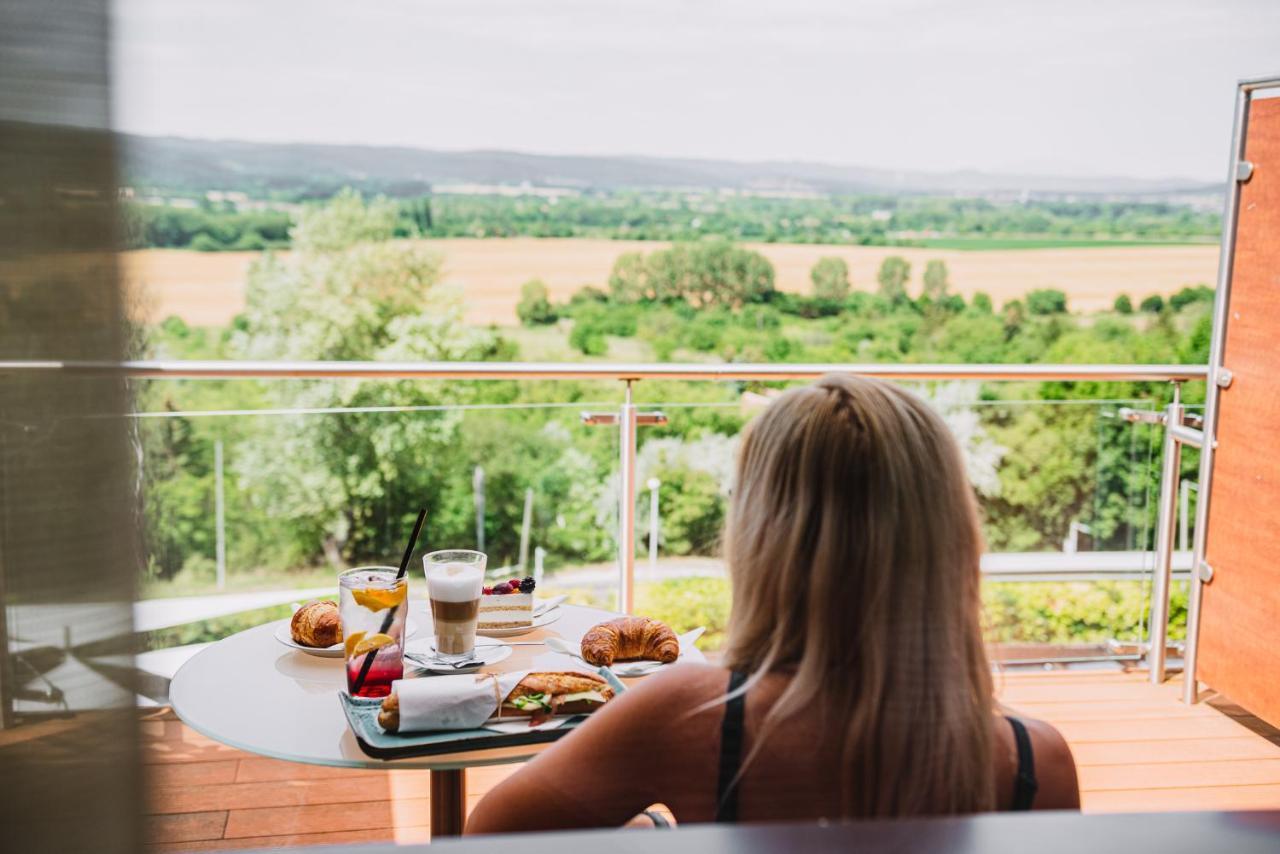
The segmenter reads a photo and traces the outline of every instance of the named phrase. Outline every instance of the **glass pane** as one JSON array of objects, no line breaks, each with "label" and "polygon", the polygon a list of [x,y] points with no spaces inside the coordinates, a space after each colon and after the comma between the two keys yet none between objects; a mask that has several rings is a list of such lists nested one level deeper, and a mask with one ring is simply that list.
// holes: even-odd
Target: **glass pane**
[{"label": "glass pane", "polygon": [[[1162,436],[1159,428],[1126,419],[1126,410],[1152,411],[1153,400],[1096,397],[1051,400],[1056,388],[1038,384],[916,383],[915,384],[912,388],[932,401],[959,441],[980,506],[986,542],[984,600],[993,656],[1011,661],[1128,656],[1146,639]],[[719,540],[741,429],[778,390],[765,384],[654,384],[641,389],[669,417],[667,426],[641,429],[638,459],[637,611],[669,621],[678,631],[706,624],[705,648],[714,649],[722,639],[728,613],[728,583],[719,553]],[[1173,610],[1176,638],[1185,615],[1185,589],[1177,586]],[[656,505],[657,550],[651,550]],[[1194,459],[1187,459],[1183,471],[1194,472]],[[1185,571],[1186,554],[1175,565]]]},{"label": "glass pane", "polygon": [[[141,383],[142,408],[133,419],[146,496],[146,554],[138,627],[149,634],[144,645],[153,650],[209,641],[290,613],[293,603],[336,593],[336,572],[351,565],[398,564],[419,506],[429,515],[415,555],[439,548],[476,548],[489,554],[488,579],[539,576],[542,597],[566,593],[574,602],[613,606],[617,585],[616,543],[617,427],[584,425],[582,411],[616,411],[617,386],[555,390],[555,395],[511,383],[173,381]],[[411,582],[422,580],[416,555],[410,567]]]}]

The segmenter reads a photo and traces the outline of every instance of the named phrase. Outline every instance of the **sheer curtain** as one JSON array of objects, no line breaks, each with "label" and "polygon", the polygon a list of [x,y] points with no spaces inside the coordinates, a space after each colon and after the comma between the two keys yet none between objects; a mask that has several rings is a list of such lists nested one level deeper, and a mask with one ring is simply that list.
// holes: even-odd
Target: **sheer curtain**
[{"label": "sheer curtain", "polygon": [[[11,372],[0,369],[0,594],[4,599],[0,644],[0,845],[11,851],[132,851],[138,848],[139,785],[136,700],[131,674],[131,605],[137,568],[135,478],[126,420],[127,390],[120,378],[60,372]],[[0,360],[119,360],[128,348],[116,270],[116,210],[115,153],[110,128],[107,0],[0,0]]]}]

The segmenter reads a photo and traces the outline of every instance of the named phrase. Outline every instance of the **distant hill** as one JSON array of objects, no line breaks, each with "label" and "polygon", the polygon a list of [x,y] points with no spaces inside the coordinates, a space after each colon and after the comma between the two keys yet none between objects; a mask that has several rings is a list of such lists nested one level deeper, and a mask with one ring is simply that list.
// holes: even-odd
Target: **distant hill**
[{"label": "distant hill", "polygon": [[326,197],[345,185],[398,196],[423,194],[437,184],[527,185],[593,191],[680,189],[727,189],[756,192],[806,192],[826,194],[880,194],[1009,195],[1166,198],[1219,195],[1222,186],[1188,179],[1149,180],[1119,177],[1076,178],[1035,175],[1006,175],[969,171],[931,173],[894,171],[796,161],[745,162],[630,156],[553,156],[504,151],[449,152],[400,147],[312,144],[280,144],[121,135],[125,182],[139,189],[196,192],[215,190],[243,191],[255,196]]}]

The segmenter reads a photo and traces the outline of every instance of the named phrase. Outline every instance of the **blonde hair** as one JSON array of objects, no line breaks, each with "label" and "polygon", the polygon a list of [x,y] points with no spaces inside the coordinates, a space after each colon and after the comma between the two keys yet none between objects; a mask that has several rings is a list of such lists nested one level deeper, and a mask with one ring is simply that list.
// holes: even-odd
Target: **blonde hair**
[{"label": "blonde hair", "polygon": [[733,589],[725,665],[748,674],[747,688],[771,670],[794,675],[763,721],[747,764],[775,727],[802,709],[820,709],[826,733],[840,733],[842,805],[845,817],[965,813],[995,808],[992,756],[992,680],[982,638],[979,580],[980,532],[974,498],[959,449],[942,420],[922,400],[889,383],[847,375],[828,375],[812,386],[786,391],[748,429],[741,450],[724,542]]}]

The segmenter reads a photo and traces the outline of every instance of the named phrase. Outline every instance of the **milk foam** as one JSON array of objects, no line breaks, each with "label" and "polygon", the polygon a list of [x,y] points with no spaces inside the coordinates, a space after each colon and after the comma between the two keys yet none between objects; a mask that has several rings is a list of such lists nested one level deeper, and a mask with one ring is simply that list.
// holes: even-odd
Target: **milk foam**
[{"label": "milk foam", "polygon": [[428,586],[428,594],[431,599],[443,602],[467,602],[480,598],[483,586],[483,570],[477,566],[458,563],[424,565]]}]

